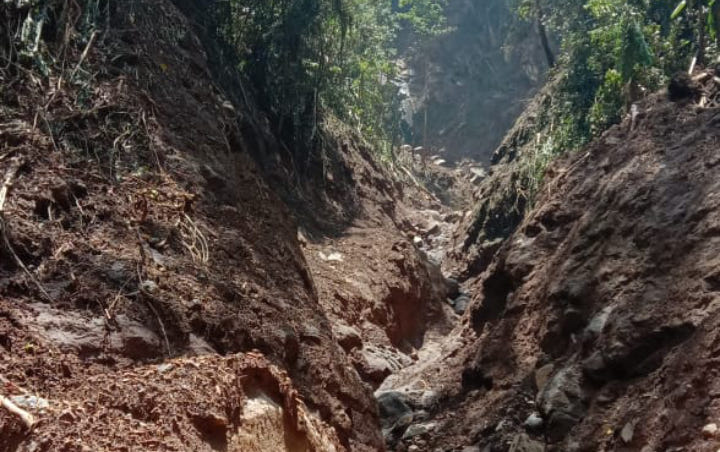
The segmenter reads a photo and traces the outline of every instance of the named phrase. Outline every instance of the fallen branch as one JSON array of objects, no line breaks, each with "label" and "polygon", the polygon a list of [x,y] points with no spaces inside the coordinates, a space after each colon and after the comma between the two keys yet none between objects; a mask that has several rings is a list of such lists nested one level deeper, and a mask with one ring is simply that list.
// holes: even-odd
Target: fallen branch
[{"label": "fallen branch", "polygon": [[432,198],[435,202],[440,202],[438,198],[429,190],[420,183],[412,174],[409,170],[402,165],[397,165],[410,179],[417,188],[424,192]]},{"label": "fallen branch", "polygon": [[92,34],[78,62],[71,75],[69,80],[74,80],[76,74],[80,68],[88,54],[88,53],[94,42],[98,33],[96,29]]},{"label": "fallen branch", "polygon": [[35,419],[31,414],[24,410],[20,408],[15,404],[4,396],[0,395],[0,402],[2,406],[11,413],[15,415],[21,419],[28,429],[32,429],[35,423]]}]

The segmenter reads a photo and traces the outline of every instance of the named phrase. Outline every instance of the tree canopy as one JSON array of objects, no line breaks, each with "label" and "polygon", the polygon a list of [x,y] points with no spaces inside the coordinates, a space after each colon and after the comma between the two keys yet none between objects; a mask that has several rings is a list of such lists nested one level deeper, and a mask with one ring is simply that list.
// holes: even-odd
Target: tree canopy
[{"label": "tree canopy", "polygon": [[401,0],[397,2],[382,2],[366,0],[270,0],[259,2],[252,0],[231,0],[224,3],[218,13],[223,33],[239,54],[239,66],[257,91],[263,107],[275,116],[282,129],[281,134],[290,142],[303,144],[312,143],[318,138],[318,126],[325,114],[332,114],[358,129],[362,135],[378,148],[389,149],[398,133],[399,114],[397,85],[393,83],[397,73],[395,41],[399,30],[410,27],[419,36],[442,32],[445,0]]}]

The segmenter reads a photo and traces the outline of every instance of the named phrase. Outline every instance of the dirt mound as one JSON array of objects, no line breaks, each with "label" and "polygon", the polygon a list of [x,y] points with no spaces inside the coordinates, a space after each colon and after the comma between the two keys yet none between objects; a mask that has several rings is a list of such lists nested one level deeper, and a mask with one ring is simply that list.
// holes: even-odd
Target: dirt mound
[{"label": "dirt mound", "polygon": [[[269,189],[248,150],[259,138],[238,127],[237,117],[248,113],[231,104],[212,80],[203,48],[184,16],[168,1],[115,3],[106,12],[110,27],[94,32],[73,28],[84,11],[74,3],[51,2],[54,33],[44,31],[36,61],[45,65],[46,78],[34,67],[14,63],[0,73],[4,90],[0,112],[1,174],[10,189],[4,208],[5,243],[0,248],[0,375],[38,397],[83,402],[93,386],[86,379],[106,386],[113,379],[148,371],[169,357],[213,353],[201,365],[219,369],[226,365],[220,355],[259,350],[277,367],[286,371],[323,432],[342,448],[376,450],[382,447],[374,399],[334,340],[331,324],[318,301],[314,284],[297,240],[297,229],[285,204]],[[53,420],[2,448],[30,448],[33,438],[53,437],[53,445],[72,440],[73,430],[56,428]],[[98,434],[124,416],[114,411],[104,418],[99,404],[83,413]],[[9,438],[17,425],[3,416],[0,437]],[[137,386],[158,394],[154,379],[142,377]],[[24,18],[28,11],[15,9],[6,2],[2,13]],[[66,400],[58,392],[76,387]],[[242,404],[241,392],[227,403]],[[156,416],[171,402],[156,405]]]},{"label": "dirt mound", "polygon": [[436,391],[440,397],[431,414],[402,441],[406,446],[421,439],[424,450],[510,450],[514,451],[677,450],[717,451],[717,424],[720,420],[716,371],[717,335],[720,319],[718,285],[720,233],[720,156],[716,147],[720,136],[720,113],[714,103],[718,91],[711,72],[695,78],[703,85],[691,97],[670,103],[667,93],[656,94],[638,105],[640,114],[611,129],[582,152],[553,165],[534,208],[500,250],[486,272],[471,283],[475,300],[464,323],[433,362],[407,369],[395,378],[394,386]]}]

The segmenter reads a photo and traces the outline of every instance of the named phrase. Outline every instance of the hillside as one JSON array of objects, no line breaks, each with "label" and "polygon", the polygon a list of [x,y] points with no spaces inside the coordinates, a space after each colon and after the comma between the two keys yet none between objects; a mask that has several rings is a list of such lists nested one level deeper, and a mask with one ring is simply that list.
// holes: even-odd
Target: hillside
[{"label": "hillside", "polygon": [[629,119],[612,128],[583,151],[556,162],[548,171],[546,184],[518,229],[504,242],[484,273],[469,280],[474,300],[463,321],[431,361],[406,369],[386,382],[385,386],[407,391],[408,406],[415,406],[414,389],[437,392],[439,401],[422,425],[432,427],[432,433],[421,437],[429,449],[539,451],[640,450],[644,451],[681,450],[713,451],[719,448],[715,430],[719,413],[714,388],[717,309],[717,257],[718,127],[718,109],[699,106],[700,98],[714,99],[718,89],[711,72],[695,76],[705,82],[702,91],[684,93],[691,97],[670,101],[666,90],[640,103],[637,120]]},{"label": "hillside", "polygon": [[[339,125],[326,150],[333,160],[321,173],[310,173],[298,184],[292,164],[266,118],[249,97],[238,100],[238,81],[225,78],[210,58],[218,49],[171,1],[137,2],[113,6],[109,28],[86,35],[72,28],[42,40],[46,55],[63,56],[63,64],[50,65],[48,77],[14,62],[3,73],[2,120],[3,236],[0,288],[3,398],[36,418],[32,433],[10,411],[0,410],[1,450],[216,450],[379,450],[384,447],[372,388],[392,369],[387,362],[406,361],[428,329],[446,328],[442,306],[447,288],[438,268],[428,264],[404,230],[413,228],[412,211],[432,203],[428,195],[401,186],[370,154],[363,142]],[[357,284],[341,291],[357,308],[338,310],[332,272],[339,260],[361,260],[363,255],[377,264],[377,274],[360,274]],[[2,9],[9,24],[20,24],[27,10],[7,4]],[[85,12],[70,5],[52,3],[53,13],[61,18]],[[361,243],[365,234],[373,234],[372,249]],[[437,311],[435,318],[425,318],[424,309]],[[188,12],[196,5],[178,2]]]},{"label": "hillside", "polygon": [[[556,1],[519,3],[420,0],[379,3],[357,0],[232,1],[162,0],[103,1],[11,0],[0,5],[0,451],[394,451],[403,452],[718,451],[720,408],[715,385],[720,299],[720,205],[720,69],[709,63],[716,50],[704,34],[715,27],[689,5],[629,4],[612,0],[568,2],[561,12]],[[403,141],[402,94],[426,91],[428,150],[417,139]],[[540,35],[547,26],[558,55],[545,79]]]}]

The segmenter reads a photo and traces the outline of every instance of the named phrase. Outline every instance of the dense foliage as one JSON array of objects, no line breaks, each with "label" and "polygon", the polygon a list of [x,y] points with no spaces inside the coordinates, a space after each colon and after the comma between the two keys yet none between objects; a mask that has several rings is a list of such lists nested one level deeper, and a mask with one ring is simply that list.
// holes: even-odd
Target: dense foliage
[{"label": "dense foliage", "polygon": [[[541,20],[548,32],[558,40],[559,54],[552,78],[556,81],[550,103],[541,114],[535,137],[537,151],[528,174],[529,185],[537,187],[546,165],[554,156],[580,147],[612,125],[618,123],[636,101],[659,88],[675,73],[688,70],[694,57],[715,54],[715,46],[703,38],[705,32],[714,37],[714,21],[706,18],[714,14],[714,0],[701,7],[702,0],[693,1],[691,13],[683,14],[674,0],[518,0],[515,7],[519,15],[529,21]],[[542,14],[538,19],[537,10],[542,7]]]},{"label": "dense foliage", "polygon": [[377,148],[388,151],[399,133],[398,89],[394,81],[397,73],[395,39],[401,27],[412,27],[418,36],[439,32],[443,26],[443,0],[402,0],[395,2],[381,2],[370,0],[268,0],[261,2],[250,0],[230,0],[222,3],[218,13],[223,34],[238,52],[240,69],[252,83],[265,110],[271,113],[278,123],[281,137],[296,149],[314,145],[320,140],[319,129],[325,115],[332,114],[354,127]]}]

